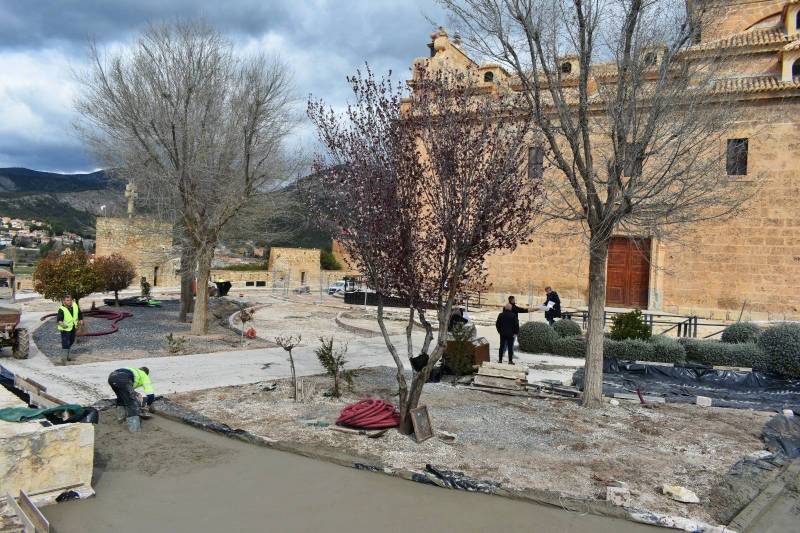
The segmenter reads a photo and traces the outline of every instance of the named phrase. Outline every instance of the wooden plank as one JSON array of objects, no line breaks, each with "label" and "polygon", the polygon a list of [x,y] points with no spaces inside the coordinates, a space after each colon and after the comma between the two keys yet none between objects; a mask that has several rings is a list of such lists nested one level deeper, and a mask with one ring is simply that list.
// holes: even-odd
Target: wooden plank
[{"label": "wooden plank", "polygon": [[480,375],[494,377],[498,377],[511,379],[515,379],[526,380],[526,373],[522,372],[511,372],[504,370],[492,368],[480,367],[478,373]]},{"label": "wooden plank", "polygon": [[41,392],[37,394],[32,392],[28,392],[30,404],[40,408],[45,408],[58,407],[64,403],[59,400],[55,399],[46,393],[45,392]]},{"label": "wooden plank", "polygon": [[713,369],[718,370],[730,371],[743,372],[752,372],[753,370],[752,368],[746,367],[724,366],[712,366]]},{"label": "wooden plank", "polygon": [[16,515],[22,523],[24,533],[36,533],[35,526],[31,520],[20,507],[15,498],[11,494],[7,494],[6,498],[10,506],[14,511]]},{"label": "wooden plank", "polygon": [[519,365],[514,365],[510,364],[493,362],[488,361],[481,364],[481,368],[491,368],[495,369],[502,370],[521,372],[527,372],[527,368]]},{"label": "wooden plank", "polygon": [[33,392],[37,394],[47,389],[34,381],[20,376],[15,374],[14,377],[14,386],[18,389],[28,393]]},{"label": "wooden plank", "polygon": [[415,438],[418,443],[422,442],[434,436],[434,433],[432,427],[432,422],[426,405],[422,405],[409,411],[411,417]]},{"label": "wooden plank", "polygon": [[504,378],[485,376],[479,374],[475,376],[474,384],[514,390],[523,390],[523,385],[519,382],[517,380]]},{"label": "wooden plank", "polygon": [[[621,393],[614,393],[613,397],[618,399],[633,400],[639,402],[640,399],[637,394]],[[666,403],[665,398],[661,397],[643,395],[645,402],[654,403]]]},{"label": "wooden plank", "polygon": [[20,490],[19,497],[19,507],[23,510],[33,523],[36,531],[36,533],[49,533],[50,529],[49,522],[24,491]]}]

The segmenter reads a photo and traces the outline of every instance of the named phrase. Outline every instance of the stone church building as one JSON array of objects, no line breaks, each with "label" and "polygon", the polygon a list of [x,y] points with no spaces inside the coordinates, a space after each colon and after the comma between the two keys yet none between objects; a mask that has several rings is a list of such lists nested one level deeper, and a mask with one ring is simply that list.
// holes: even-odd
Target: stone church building
[{"label": "stone church building", "polygon": [[[800,319],[800,118],[800,0],[712,0],[705,3],[710,18],[703,26],[700,40],[690,48],[691,53],[725,57],[724,87],[733,93],[742,118],[727,135],[727,146],[734,142],[739,151],[719,147],[729,160],[721,171],[746,182],[748,175],[763,179],[763,189],[749,204],[744,214],[730,221],[693,224],[682,229],[680,242],[654,238],[648,235],[615,236],[610,247],[607,268],[607,307],[634,308],[719,319],[736,319],[744,307],[744,317],[757,320]],[[551,237],[547,232],[537,235],[533,243],[488,259],[489,303],[499,303],[505,294],[515,294],[523,304],[531,293],[535,304],[542,298],[545,285],[554,287],[568,306],[584,307],[588,296],[588,248],[581,238]],[[431,56],[414,61],[475,68],[482,84],[498,87],[511,76],[497,64],[476,64],[444,30],[432,34]]]}]

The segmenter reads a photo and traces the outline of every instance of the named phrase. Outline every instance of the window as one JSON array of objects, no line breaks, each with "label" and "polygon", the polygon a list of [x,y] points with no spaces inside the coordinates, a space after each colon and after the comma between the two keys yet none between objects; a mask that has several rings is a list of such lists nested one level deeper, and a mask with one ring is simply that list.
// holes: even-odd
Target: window
[{"label": "window", "polygon": [[792,70],[792,76],[793,78],[800,77],[800,59],[798,59],[793,63]]},{"label": "window", "polygon": [[256,287],[264,287],[266,286],[266,282],[264,281],[256,281],[255,284]]},{"label": "window", "polygon": [[563,62],[561,66],[561,72],[565,74],[567,74],[571,73],[572,69],[572,65],[571,63],[567,61],[568,62]]},{"label": "window", "polygon": [[657,55],[656,53],[651,51],[646,53],[645,54],[643,59],[645,66],[652,66],[656,64],[657,60]]},{"label": "window", "polygon": [[490,82],[493,82],[493,72],[487,72],[484,74],[483,81],[488,83]]},{"label": "window", "polygon": [[544,151],[541,144],[537,144],[529,148],[528,155],[528,175],[529,179],[541,179],[543,175]]},{"label": "window", "polygon": [[726,170],[728,175],[747,175],[748,149],[748,139],[730,139],[727,141],[726,164]]},{"label": "window", "polygon": [[625,161],[623,169],[623,175],[626,177],[635,177],[640,176],[642,172],[643,156],[643,151],[641,148],[641,143],[634,142],[632,143],[627,143],[625,154]]},{"label": "window", "polygon": [[800,32],[800,10],[797,11],[795,18],[795,30],[796,32]]},{"label": "window", "polygon": [[256,284],[252,281],[246,281],[245,284],[246,287],[251,287],[255,285]]}]

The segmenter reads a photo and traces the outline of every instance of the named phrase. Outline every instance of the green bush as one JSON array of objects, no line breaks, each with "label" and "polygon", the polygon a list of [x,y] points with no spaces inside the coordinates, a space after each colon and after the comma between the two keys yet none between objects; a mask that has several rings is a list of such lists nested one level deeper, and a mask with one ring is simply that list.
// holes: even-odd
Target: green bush
[{"label": "green bush", "polygon": [[582,330],[579,324],[569,319],[561,319],[556,321],[552,327],[555,332],[561,337],[570,337],[582,335]]},{"label": "green bush", "polygon": [[320,265],[321,269],[326,270],[341,270],[342,268],[341,264],[339,263],[334,254],[330,250],[322,249],[320,253]]},{"label": "green bush", "polygon": [[553,343],[552,352],[553,353],[560,356],[578,358],[585,358],[586,352],[586,340],[581,336],[573,336],[571,337],[557,337]]},{"label": "green bush", "polygon": [[648,339],[651,335],[650,328],[645,324],[642,313],[638,309],[627,313],[616,314],[612,319],[612,324],[610,330],[610,337],[615,340],[634,339]]},{"label": "green bush", "polygon": [[681,363],[686,361],[686,351],[682,344],[676,339],[660,335],[651,337],[650,342],[653,347],[653,361],[672,363]]},{"label": "green bush", "polygon": [[518,335],[518,341],[521,350],[530,353],[537,353],[552,352],[554,342],[560,338],[551,326],[542,322],[527,322],[520,327],[520,331]]},{"label": "green bush", "polygon": [[768,365],[771,370],[788,377],[800,378],[800,324],[785,323],[768,328],[759,336],[758,345],[766,355]]},{"label": "green bush", "polygon": [[736,343],[755,342],[760,334],[762,329],[757,325],[751,322],[737,322],[726,327],[723,331],[721,337],[722,342],[731,343]]},{"label": "green bush", "polygon": [[474,357],[475,348],[471,340],[474,328],[466,328],[460,324],[451,331],[452,339],[447,343],[446,352],[443,357],[445,365],[450,372],[457,375],[467,375],[473,373]]},{"label": "green bush", "polygon": [[714,340],[706,340],[687,338],[683,338],[679,340],[685,350],[687,361],[695,363],[713,366],[731,366],[750,367],[756,370],[770,370],[769,366],[763,350],[756,343],[741,343],[735,344],[722,342]]}]

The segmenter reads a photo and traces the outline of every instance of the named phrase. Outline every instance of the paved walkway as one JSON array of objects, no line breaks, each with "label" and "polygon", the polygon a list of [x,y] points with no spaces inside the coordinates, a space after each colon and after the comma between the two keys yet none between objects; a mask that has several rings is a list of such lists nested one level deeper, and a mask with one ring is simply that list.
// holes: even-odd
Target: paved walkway
[{"label": "paved walkway", "polygon": [[[89,403],[112,395],[106,381],[110,372],[122,366],[146,366],[150,368],[157,394],[167,394],[286,378],[291,375],[287,352],[280,348],[228,351],[201,354],[137,359],[62,366],[55,366],[36,346],[32,344],[30,358],[23,360],[2,357],[0,364],[16,374],[33,379],[47,387],[48,392],[65,401],[81,403]],[[349,368],[385,366],[395,367],[382,337],[349,339],[347,356]],[[537,379],[569,379],[575,368],[582,365],[583,361],[546,355],[518,354],[519,362],[540,367],[544,365],[555,366],[551,369],[531,370],[531,376]],[[302,376],[324,373],[314,353],[317,342],[309,342],[307,346],[300,346],[293,351],[297,375]],[[24,312],[21,325],[32,331],[42,324],[40,320],[46,312]],[[497,335],[493,328],[479,326],[479,334],[488,337],[492,350],[492,359],[496,359]],[[403,359],[406,350],[405,335],[400,335],[392,338]],[[415,347],[421,346],[423,337],[421,332],[414,336]],[[296,331],[306,337],[315,338],[316,332]]]}]

